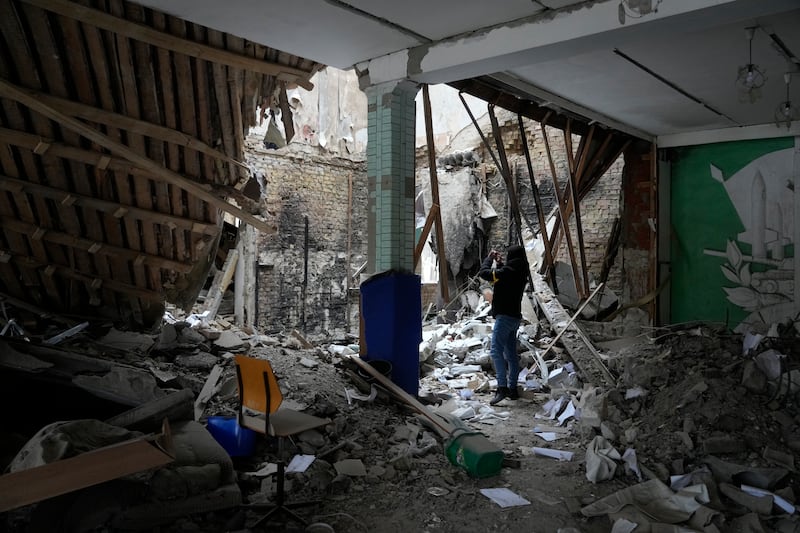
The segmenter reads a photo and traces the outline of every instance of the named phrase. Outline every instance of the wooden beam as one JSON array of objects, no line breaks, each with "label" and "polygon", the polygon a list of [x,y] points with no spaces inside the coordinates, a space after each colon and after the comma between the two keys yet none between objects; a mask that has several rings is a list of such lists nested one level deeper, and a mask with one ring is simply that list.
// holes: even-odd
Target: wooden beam
[{"label": "wooden beam", "polygon": [[[581,199],[587,195],[591,190],[599,179],[603,176],[614,163],[622,152],[631,144],[632,139],[628,138],[617,148],[612,157],[605,159],[602,166],[589,173],[588,177],[580,179],[578,194]],[[551,246],[555,254],[558,248],[558,244],[557,240],[560,236],[560,219],[557,219],[554,226],[554,230],[551,236]],[[567,216],[572,215],[573,205],[571,199],[568,199],[565,209]],[[610,143],[610,135],[602,145],[607,148]],[[599,151],[595,153],[595,159],[601,155]]]},{"label": "wooden beam", "polygon": [[247,165],[210,146],[201,140],[181,131],[121,114],[112,112],[74,101],[56,97],[39,91],[29,91],[34,95],[66,115],[117,128],[146,136],[169,143],[174,144],[200,152],[214,158],[231,163],[248,170]]},{"label": "wooden beam", "polygon": [[[437,171],[436,170],[436,158],[433,131],[430,99],[428,85],[424,83],[423,90],[424,116],[425,120],[428,157],[430,177],[432,200],[433,204],[440,206]],[[441,294],[445,305],[449,303],[448,266],[445,249],[441,214],[441,210],[437,208],[435,223],[436,221],[437,252],[439,263],[439,281]]]},{"label": "wooden beam", "polygon": [[491,123],[496,146],[501,166],[500,170],[503,177],[509,198],[512,217],[516,228],[517,240],[517,244],[524,246],[522,235],[521,221],[519,205],[505,149],[503,144],[502,135],[494,110],[494,104],[488,104],[488,112]]},{"label": "wooden beam", "polygon": [[577,165],[572,166],[577,167],[575,171],[570,173],[570,201],[572,202],[575,216],[575,224],[578,241],[582,278],[582,297],[588,296],[589,287],[588,270],[586,260],[580,205],[580,201],[578,195],[578,185],[589,158],[589,153],[596,126],[597,125],[593,124],[586,139],[586,146]]},{"label": "wooden beam", "polygon": [[235,68],[253,71],[295,83],[308,90],[314,89],[309,79],[313,73],[299,69],[238,54],[159,31],[151,27],[118,17],[103,11],[94,9],[69,0],[23,0],[24,2],[40,8],[117,34],[132,39],[199,59],[222,64]]},{"label": "wooden beam", "polygon": [[262,220],[214,195],[201,184],[165,168],[121,143],[115,141],[80,121],[74,118],[67,116],[41,101],[29,92],[10,83],[4,79],[0,79],[0,96],[14,100],[36,111],[67,128],[74,131],[114,153],[126,159],[137,166],[152,173],[154,179],[160,179],[175,186],[180,187],[217,208],[245,221],[265,233],[274,233],[274,228]]},{"label": "wooden beam", "polygon": [[192,232],[214,236],[220,231],[216,225],[143,209],[133,206],[85,196],[38,184],[5,176],[0,173],[0,190],[5,190],[12,193],[27,193],[32,195],[51,199],[60,205],[85,207],[110,214],[116,218],[131,217],[161,224]]},{"label": "wooden beam", "polygon": [[3,227],[24,235],[28,235],[33,239],[41,239],[45,241],[85,251],[89,253],[122,258],[128,261],[146,265],[158,269],[172,270],[184,274],[192,271],[193,265],[179,262],[139,251],[111,245],[104,242],[96,242],[90,239],[71,235],[18,220],[5,216],[0,215],[0,221]]},{"label": "wooden beam", "polygon": [[536,207],[538,220],[545,250],[545,265],[543,265],[543,270],[550,270],[552,275],[552,279],[555,283],[554,269],[553,268],[554,260],[547,232],[547,224],[544,212],[539,189],[535,179],[522,115],[518,114],[518,123],[521,136],[521,141],[529,175],[534,202]]},{"label": "wooden beam", "polygon": [[[69,267],[58,265],[50,265],[42,263],[26,256],[12,253],[14,263],[24,268],[37,269],[47,269],[65,278],[79,281],[87,285],[87,292],[91,286],[95,289],[103,288],[108,290],[125,294],[150,301],[159,302],[163,302],[165,296],[161,293],[120,282],[95,274],[83,273]],[[0,250],[0,253],[8,251],[6,250]]]},{"label": "wooden beam", "polygon": [[228,251],[228,255],[221,269],[216,272],[212,284],[207,293],[203,308],[203,312],[208,311],[207,320],[213,320],[217,312],[223,298],[224,293],[228,286],[234,274],[239,257],[239,253],[237,249],[233,248]]},{"label": "wooden beam", "polygon": [[565,207],[563,202],[553,157],[546,129],[546,120],[541,122],[542,135],[545,145],[554,186],[554,192],[559,212],[561,223],[564,228],[564,232],[567,242],[569,255],[577,294],[579,295],[583,294],[575,257],[575,252],[570,232],[569,231],[568,216],[565,212]]},{"label": "wooden beam", "polygon": [[426,220],[419,239],[415,247],[414,254],[414,268],[416,271],[421,254],[426,243],[432,226],[439,212],[439,207],[437,204],[433,204],[426,218]]}]

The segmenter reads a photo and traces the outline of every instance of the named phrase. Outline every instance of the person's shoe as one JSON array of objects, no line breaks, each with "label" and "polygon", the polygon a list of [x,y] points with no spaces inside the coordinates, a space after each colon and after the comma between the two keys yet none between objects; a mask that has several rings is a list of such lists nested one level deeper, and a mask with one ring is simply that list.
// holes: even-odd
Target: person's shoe
[{"label": "person's shoe", "polygon": [[495,394],[494,398],[490,401],[490,405],[494,405],[498,403],[504,399],[508,397],[509,389],[506,387],[498,387]]},{"label": "person's shoe", "polygon": [[507,397],[511,400],[517,400],[519,399],[519,395],[518,391],[516,387],[511,387],[513,388],[509,388]]}]

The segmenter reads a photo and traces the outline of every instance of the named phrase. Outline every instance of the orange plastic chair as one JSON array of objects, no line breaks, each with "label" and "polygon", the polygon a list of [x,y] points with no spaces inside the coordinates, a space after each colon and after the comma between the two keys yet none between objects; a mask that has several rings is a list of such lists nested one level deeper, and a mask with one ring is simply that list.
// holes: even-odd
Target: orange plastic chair
[{"label": "orange plastic chair", "polygon": [[245,427],[268,436],[279,437],[279,455],[275,504],[269,505],[273,508],[250,527],[255,527],[272,517],[280,513],[307,526],[308,522],[289,508],[315,504],[319,501],[309,501],[286,503],[284,494],[285,464],[283,457],[283,438],[330,423],[329,419],[320,418],[287,408],[280,408],[283,398],[280,388],[269,361],[236,354],[235,361],[239,389],[239,402],[238,417],[240,426]]}]

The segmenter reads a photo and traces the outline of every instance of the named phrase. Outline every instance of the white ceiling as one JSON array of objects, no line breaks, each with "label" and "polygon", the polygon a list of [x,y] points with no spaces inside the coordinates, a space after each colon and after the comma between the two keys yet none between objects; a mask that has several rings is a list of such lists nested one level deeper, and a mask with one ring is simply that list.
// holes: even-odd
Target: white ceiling
[{"label": "white ceiling", "polygon": [[[784,71],[800,69],[780,54],[769,34],[776,34],[793,55],[800,58],[800,0],[661,0],[657,11],[619,24],[618,11],[621,0],[504,0],[500,3],[486,0],[270,0],[233,0],[225,3],[214,0],[143,0],[142,4],[297,55],[340,68],[356,66],[366,84],[409,78],[434,83],[495,74],[538,100],[549,100],[592,119],[647,137],[669,137],[719,129],[772,124],[775,107],[785,98]],[[756,104],[741,103],[734,83],[738,67],[747,62],[746,26],[759,26],[753,41],[753,61],[766,69],[768,79]],[[800,74],[793,77],[792,98],[800,103]],[[624,0],[633,5],[645,0]]]}]

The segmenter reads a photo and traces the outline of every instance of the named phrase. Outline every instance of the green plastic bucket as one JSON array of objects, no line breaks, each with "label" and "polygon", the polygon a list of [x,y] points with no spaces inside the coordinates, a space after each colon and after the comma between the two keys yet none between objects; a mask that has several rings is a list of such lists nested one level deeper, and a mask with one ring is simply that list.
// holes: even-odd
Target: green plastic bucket
[{"label": "green plastic bucket", "polygon": [[480,478],[491,477],[500,473],[504,457],[502,450],[488,440],[486,436],[481,433],[457,429],[445,443],[446,455],[451,463],[465,470],[471,477]]}]

